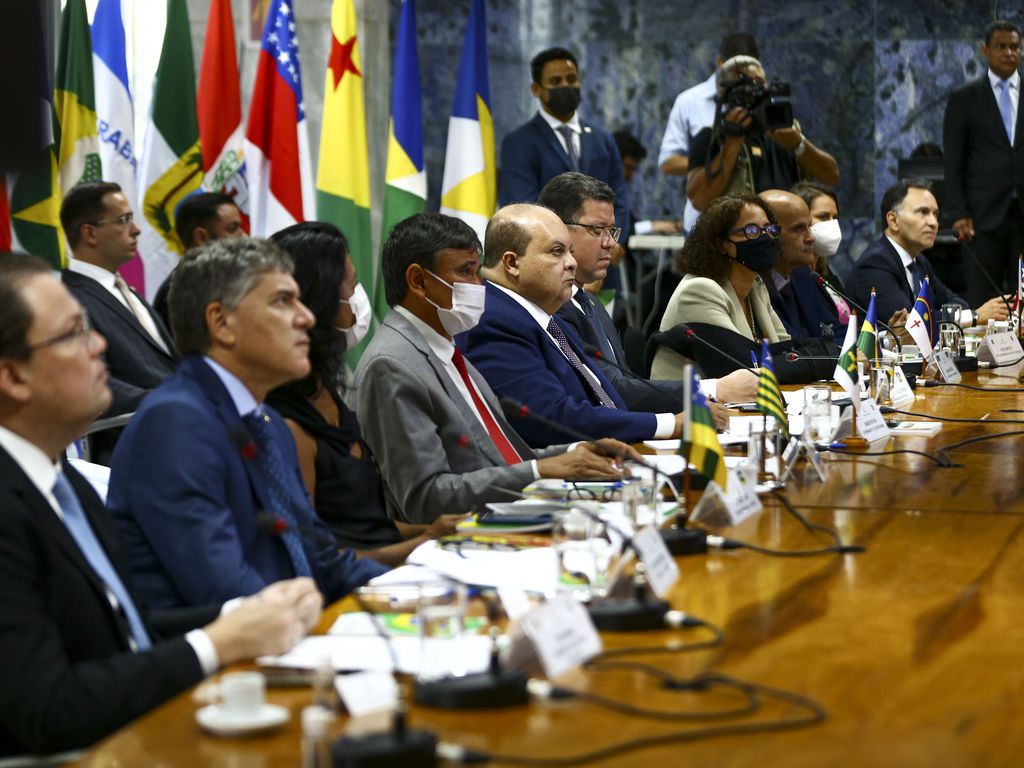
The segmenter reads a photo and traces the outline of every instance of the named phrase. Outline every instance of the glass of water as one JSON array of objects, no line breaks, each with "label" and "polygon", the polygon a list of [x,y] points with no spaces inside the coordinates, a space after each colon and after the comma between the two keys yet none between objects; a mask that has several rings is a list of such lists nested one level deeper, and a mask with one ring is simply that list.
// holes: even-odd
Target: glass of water
[{"label": "glass of water", "polygon": [[465,585],[444,581],[421,585],[417,614],[421,641],[421,655],[419,679],[425,681],[435,680],[446,677],[463,676],[467,673],[463,645],[464,627],[467,605],[467,591]]},{"label": "glass of water", "polygon": [[607,588],[607,576],[613,556],[612,546],[606,532],[604,524],[575,507],[556,514],[553,521],[552,540],[557,562],[557,591],[572,594],[574,598],[584,602],[605,595]]},{"label": "glass of water", "polygon": [[803,388],[804,404],[803,408],[804,426],[804,434],[811,443],[818,444],[829,442],[833,433],[832,424],[832,415],[831,388],[824,386],[808,386]]}]

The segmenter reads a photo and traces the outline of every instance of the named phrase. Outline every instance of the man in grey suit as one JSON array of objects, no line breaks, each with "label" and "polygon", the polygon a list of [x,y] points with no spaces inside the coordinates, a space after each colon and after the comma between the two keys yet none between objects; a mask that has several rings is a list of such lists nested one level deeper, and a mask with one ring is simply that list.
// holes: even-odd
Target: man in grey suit
[{"label": "man in grey suit", "polygon": [[412,523],[428,523],[441,514],[466,512],[489,502],[512,501],[505,488],[517,491],[539,477],[610,479],[620,476],[615,461],[606,455],[620,450],[636,456],[626,444],[610,440],[551,448],[535,453],[509,425],[491,388],[454,345],[452,337],[473,327],[483,310],[483,287],[479,277],[481,244],[472,229],[460,220],[439,214],[417,214],[394,227],[382,250],[382,268],[387,302],[391,308],[363,355],[357,368],[358,415],[365,439],[381,468],[389,512],[396,519]]}]

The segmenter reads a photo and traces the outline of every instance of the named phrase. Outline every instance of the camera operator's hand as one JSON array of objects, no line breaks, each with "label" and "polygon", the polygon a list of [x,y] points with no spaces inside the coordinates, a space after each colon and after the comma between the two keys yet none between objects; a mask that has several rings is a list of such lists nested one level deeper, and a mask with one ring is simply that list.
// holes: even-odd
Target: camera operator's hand
[{"label": "camera operator's hand", "polygon": [[729,110],[725,115],[723,119],[723,131],[727,140],[732,139],[741,139],[747,132],[753,121],[752,117],[745,108],[736,106]]},{"label": "camera operator's hand", "polygon": [[789,127],[766,132],[768,137],[777,144],[786,149],[792,151],[798,147],[803,137],[801,131],[794,127]]}]

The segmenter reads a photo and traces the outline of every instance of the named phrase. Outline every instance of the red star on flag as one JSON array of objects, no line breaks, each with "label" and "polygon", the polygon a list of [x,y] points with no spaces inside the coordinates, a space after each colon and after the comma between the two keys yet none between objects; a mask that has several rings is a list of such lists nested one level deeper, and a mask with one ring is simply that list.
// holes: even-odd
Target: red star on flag
[{"label": "red star on flag", "polygon": [[332,35],[331,49],[329,57],[328,66],[334,76],[334,88],[336,91],[345,73],[350,72],[361,78],[361,73],[351,57],[356,43],[356,36],[354,35],[344,43],[340,43],[337,38]]}]

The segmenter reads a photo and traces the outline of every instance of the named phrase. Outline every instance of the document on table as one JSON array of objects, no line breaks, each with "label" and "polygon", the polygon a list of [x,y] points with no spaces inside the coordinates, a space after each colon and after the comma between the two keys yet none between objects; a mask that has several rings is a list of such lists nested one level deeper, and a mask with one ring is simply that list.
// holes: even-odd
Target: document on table
[{"label": "document on table", "polygon": [[[398,671],[407,674],[416,674],[421,670],[422,642],[419,637],[392,637],[389,644],[377,636],[319,635],[305,638],[286,654],[257,658],[259,666],[290,669],[315,670],[329,657],[336,671],[368,671],[395,672],[392,651],[397,662]],[[450,648],[438,644],[431,652],[431,668],[437,668],[439,652],[444,654],[442,661],[451,674],[460,675],[485,671],[489,666],[491,642],[487,635],[464,635],[456,640],[450,641]]]}]

